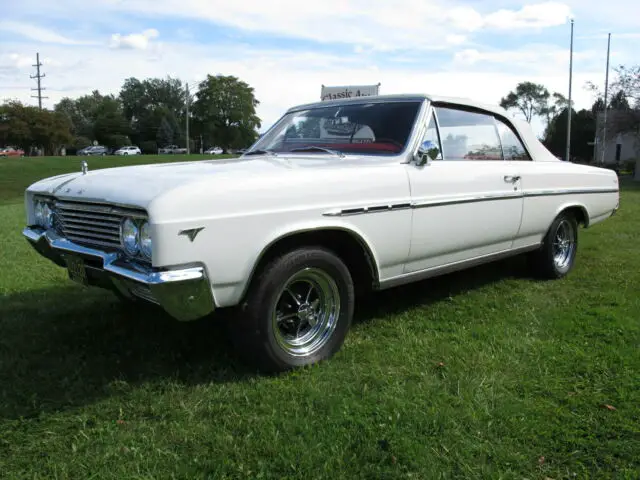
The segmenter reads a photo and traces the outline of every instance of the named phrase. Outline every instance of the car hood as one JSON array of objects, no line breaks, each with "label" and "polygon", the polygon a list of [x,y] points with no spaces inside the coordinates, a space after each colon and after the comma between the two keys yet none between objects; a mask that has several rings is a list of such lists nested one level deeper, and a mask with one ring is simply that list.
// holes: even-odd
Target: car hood
[{"label": "car hood", "polygon": [[274,175],[281,179],[283,174],[299,174],[310,169],[355,168],[362,168],[363,164],[380,164],[381,158],[361,157],[337,158],[332,156],[317,155],[313,156],[260,156],[219,160],[211,160],[118,167],[89,171],[85,174],[80,172],[48,178],[29,186],[29,192],[54,195],[59,199],[91,201],[136,206],[146,208],[153,199],[174,189],[187,187],[191,184],[206,182],[213,188],[219,187],[227,190],[235,185],[239,186],[250,176],[266,177]]}]

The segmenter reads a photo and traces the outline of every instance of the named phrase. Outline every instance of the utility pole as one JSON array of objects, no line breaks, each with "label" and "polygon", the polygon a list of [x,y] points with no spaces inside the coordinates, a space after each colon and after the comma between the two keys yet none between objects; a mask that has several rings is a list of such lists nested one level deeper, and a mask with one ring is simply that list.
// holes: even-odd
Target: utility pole
[{"label": "utility pole", "polygon": [[186,146],[187,154],[190,154],[189,127],[189,104],[190,100],[189,89],[188,83],[186,83]]},{"label": "utility pole", "polygon": [[30,89],[33,91],[37,90],[38,93],[37,96],[32,95],[31,98],[38,98],[39,109],[42,109],[42,98],[46,99],[49,97],[42,97],[42,90],[45,90],[45,88],[41,87],[41,78],[43,78],[47,75],[40,73],[40,68],[42,65],[39,60],[39,53],[37,53],[37,59],[36,64],[31,66],[36,67],[37,71],[36,75],[30,76],[31,79],[37,79],[37,89]]},{"label": "utility pole", "polygon": [[608,40],[607,55],[606,66],[605,86],[604,101],[603,128],[603,134],[601,156],[601,162],[603,165],[605,161],[606,143],[607,117],[608,104],[607,106],[608,98],[609,70],[610,50],[611,33],[608,33]]},{"label": "utility pole", "polygon": [[574,21],[572,18],[571,23],[571,29],[570,52],[569,81],[568,109],[567,132],[566,150],[565,161],[570,161],[571,130],[572,97],[572,78],[573,56],[573,41]]}]

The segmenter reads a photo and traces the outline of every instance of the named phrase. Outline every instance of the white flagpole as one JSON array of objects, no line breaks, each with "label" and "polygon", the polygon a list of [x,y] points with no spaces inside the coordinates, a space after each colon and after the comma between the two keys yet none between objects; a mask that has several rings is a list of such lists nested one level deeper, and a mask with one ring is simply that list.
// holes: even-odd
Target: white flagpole
[{"label": "white flagpole", "polygon": [[603,134],[601,156],[601,162],[603,165],[605,161],[606,143],[607,118],[608,102],[608,95],[609,73],[610,49],[611,38],[611,34],[609,32],[608,37],[607,57],[606,66],[605,87],[604,100],[603,128]]},{"label": "white flagpole", "polygon": [[568,107],[567,128],[567,133],[566,150],[565,161],[570,161],[571,130],[572,96],[572,80],[573,58],[573,39],[574,25],[574,21],[572,18],[571,23],[571,29],[570,52],[569,81]]}]

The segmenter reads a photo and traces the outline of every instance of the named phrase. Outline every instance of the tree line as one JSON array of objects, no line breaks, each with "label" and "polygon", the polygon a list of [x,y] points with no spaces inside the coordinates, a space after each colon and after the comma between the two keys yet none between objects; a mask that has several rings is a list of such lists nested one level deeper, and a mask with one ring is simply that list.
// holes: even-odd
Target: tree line
[{"label": "tree line", "polygon": [[[545,123],[545,129],[541,139],[547,148],[556,156],[564,158],[566,154],[567,128],[569,103],[567,98],[558,92],[551,93],[545,86],[531,82],[523,82],[501,99],[500,104],[505,109],[519,111],[529,123],[535,117],[541,117]],[[606,110],[612,114],[607,116],[606,126],[608,139],[620,134],[629,134],[640,135],[640,65],[629,67],[621,66],[615,69],[617,76],[611,87],[612,94],[607,100]],[[596,129],[605,127],[602,118],[598,126],[598,117],[605,109],[604,97],[600,89],[590,82],[585,87],[594,93],[596,99],[590,108],[577,111],[571,105],[571,161],[589,163],[594,157],[594,141],[598,135]]]},{"label": "tree line", "polygon": [[253,88],[235,76],[209,75],[197,87],[193,93],[189,93],[181,80],[172,77],[139,79],[131,77],[125,80],[118,95],[102,94],[97,90],[77,98],[63,98],[50,110],[29,106],[13,100],[0,104],[0,145],[11,145],[21,147],[27,152],[35,148],[42,149],[45,154],[58,154],[63,147],[69,154],[96,142],[110,148],[117,148],[126,145],[138,145],[144,153],[155,153],[159,147],[175,144],[186,147],[187,101],[189,105],[189,144],[191,151],[217,146],[226,150],[246,147],[255,141],[262,122],[255,112],[259,102],[255,97]]},{"label": "tree line", "polygon": [[[189,146],[191,151],[217,146],[226,150],[246,147],[257,138],[261,122],[255,111],[260,102],[255,98],[253,88],[235,76],[208,75],[190,95],[181,80],[172,77],[139,79],[131,77],[125,80],[118,95],[103,95],[97,90],[76,99],[65,97],[50,110],[29,106],[13,100],[0,105],[0,145],[20,146],[28,153],[35,148],[42,149],[45,154],[59,154],[63,146],[69,154],[96,142],[112,149],[127,145],[137,145],[146,153],[155,153],[158,148],[173,144],[186,147],[186,132],[187,100],[189,104]],[[553,154],[565,158],[568,101],[561,93],[550,93],[545,86],[531,82],[522,82],[499,102],[504,108],[521,112],[529,123],[535,117],[541,117],[546,123],[542,141]],[[631,67],[620,66],[616,69],[617,77],[611,88],[613,93],[606,107],[616,113],[607,117],[607,129],[611,138],[619,133],[640,133],[640,65]],[[575,111],[572,104],[572,124],[571,160],[585,162],[593,158],[598,114],[605,108],[602,92],[592,84],[587,84],[596,97],[591,108]],[[310,123],[299,127],[306,129],[318,128]]]}]

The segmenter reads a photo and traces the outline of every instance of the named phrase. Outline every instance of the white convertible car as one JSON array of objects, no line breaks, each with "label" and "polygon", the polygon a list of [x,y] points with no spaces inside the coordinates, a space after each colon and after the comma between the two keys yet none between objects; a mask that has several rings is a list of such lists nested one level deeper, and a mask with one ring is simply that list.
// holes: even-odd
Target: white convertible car
[{"label": "white convertible car", "polygon": [[385,289],[524,252],[532,258],[531,266],[544,278],[561,278],[575,265],[579,226],[590,227],[615,214],[620,201],[617,175],[609,170],[560,161],[539,142],[527,123],[515,120],[501,108],[465,100],[422,95],[389,95],[322,102],[292,108],[240,158],[126,167],[89,171],[84,161],[82,171],[40,180],[26,190],[27,226],[22,233],[39,252],[67,269],[71,278],[79,283],[112,288],[123,300],[154,302],[178,320],[199,319],[225,307],[235,307],[234,336],[247,354],[263,367],[279,371],[329,358],[340,349],[351,323],[357,291]]}]

